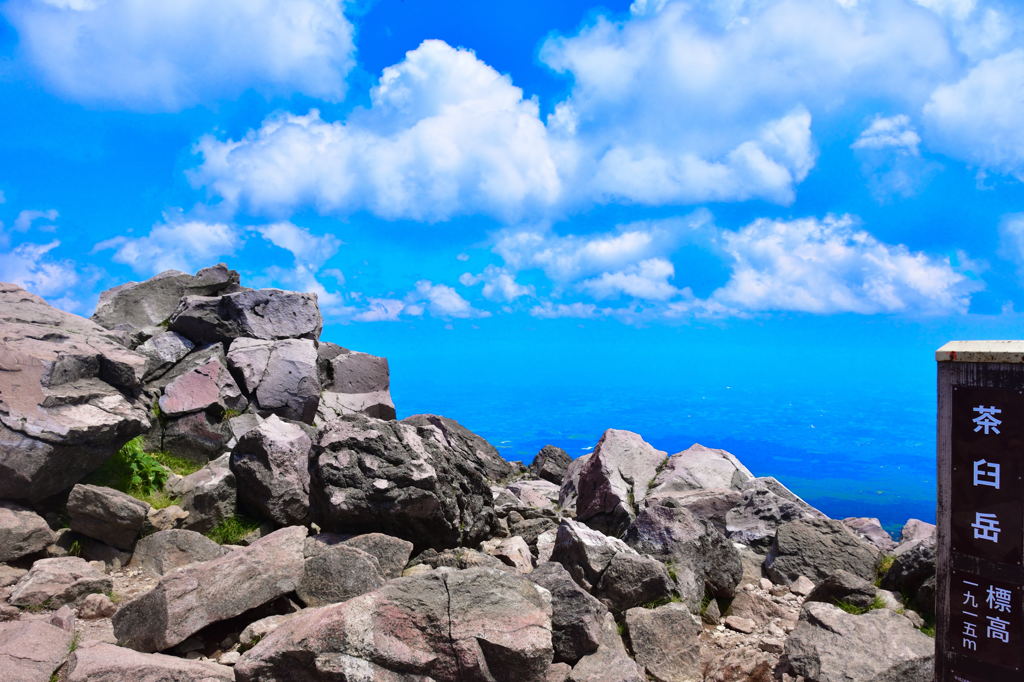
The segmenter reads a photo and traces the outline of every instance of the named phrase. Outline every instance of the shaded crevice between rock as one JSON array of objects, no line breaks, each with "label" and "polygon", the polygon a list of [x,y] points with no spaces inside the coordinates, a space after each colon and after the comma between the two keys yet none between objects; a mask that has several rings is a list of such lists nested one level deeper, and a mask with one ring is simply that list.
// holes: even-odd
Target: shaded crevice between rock
[{"label": "shaded crevice between rock", "polygon": [[446,592],[446,611],[449,647],[450,647],[456,667],[456,682],[461,682],[463,678],[463,671],[462,664],[453,634],[452,599],[447,575],[442,575],[441,580]]}]

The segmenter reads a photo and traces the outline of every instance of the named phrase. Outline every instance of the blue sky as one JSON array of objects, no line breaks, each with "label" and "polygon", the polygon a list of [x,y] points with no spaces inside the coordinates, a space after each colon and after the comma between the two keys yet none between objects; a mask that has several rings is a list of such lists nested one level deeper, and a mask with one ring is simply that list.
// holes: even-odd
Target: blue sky
[{"label": "blue sky", "polygon": [[513,3],[295,0],[175,0],[7,0],[0,3],[0,280],[14,281],[71,311],[89,315],[102,289],[171,268],[191,270],[225,260],[250,284],[318,291],[332,341],[390,356],[412,383],[395,389],[429,408],[430,390],[458,377],[488,376],[491,386],[553,381],[598,386],[611,375],[685,387],[692,364],[720,363],[722,381],[780,386],[795,371],[797,391],[832,367],[845,370],[836,391],[857,393],[866,376],[893,377],[917,399],[929,399],[932,350],[950,337],[1020,337],[1024,259],[1024,11],[1019,3],[979,0],[770,0]]}]

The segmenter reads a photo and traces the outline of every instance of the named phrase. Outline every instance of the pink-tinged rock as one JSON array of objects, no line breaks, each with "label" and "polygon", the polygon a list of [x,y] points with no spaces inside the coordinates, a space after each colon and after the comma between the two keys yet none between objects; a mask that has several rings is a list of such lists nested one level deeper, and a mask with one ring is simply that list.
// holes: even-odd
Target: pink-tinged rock
[{"label": "pink-tinged rock", "polygon": [[233,682],[234,674],[231,668],[211,662],[192,660],[160,654],[148,654],[106,643],[97,642],[83,645],[74,652],[68,682]]},{"label": "pink-tinged rock", "polygon": [[880,550],[884,552],[890,551],[896,547],[896,543],[890,535],[884,530],[879,519],[875,518],[861,517],[844,518],[842,522],[856,534],[874,545]]},{"label": "pink-tinged rock", "polygon": [[73,604],[78,602],[88,594],[109,592],[113,585],[111,578],[97,569],[84,559],[74,556],[43,559],[35,562],[27,574],[22,577],[14,587],[8,601],[15,606],[28,607],[46,606],[54,608],[64,604]]},{"label": "pink-tinged rock", "polygon": [[637,663],[643,666],[650,678],[664,682],[691,682],[702,679],[700,635],[703,629],[700,622],[683,604],[671,603],[653,609],[639,608],[630,609],[625,615],[627,628]]},{"label": "pink-tinged rock", "polygon": [[569,678],[570,682],[644,682],[645,678],[643,671],[629,656],[618,632],[617,625],[611,613],[604,616],[600,637],[600,643],[597,651],[582,658],[574,666]]},{"label": "pink-tinged rock", "polygon": [[647,443],[637,434],[627,431],[610,429],[605,432],[588,461],[580,473],[576,511],[577,519],[600,531],[617,536],[625,530],[636,516],[636,505],[646,497],[650,484],[654,480],[660,466],[665,463],[666,453],[656,449]]},{"label": "pink-tinged rock", "polygon": [[166,574],[152,590],[123,605],[114,617],[114,632],[121,644],[142,651],[158,651],[174,646],[208,625],[231,618],[295,590],[302,575],[304,559],[303,549],[307,530],[303,527],[289,527],[273,532],[250,545],[213,560],[188,565]]},{"label": "pink-tinged rock", "polygon": [[70,527],[74,531],[122,550],[130,550],[144,527],[150,507],[147,503],[141,501],[123,492],[107,487],[82,484],[77,484],[72,490],[67,502],[67,509],[70,519]]},{"label": "pink-tinged rock", "polygon": [[936,532],[936,525],[922,521],[918,519],[909,519],[903,527],[901,531],[900,543],[904,543],[916,540],[921,540],[934,539]]},{"label": "pink-tinged rock", "polygon": [[533,570],[533,562],[532,553],[526,541],[521,536],[514,536],[509,538],[497,538],[483,542],[480,547],[483,552],[497,558],[505,564],[514,568],[520,573],[528,573]]},{"label": "pink-tinged rock", "polygon": [[175,378],[165,386],[163,395],[159,398],[159,407],[163,414],[171,416],[201,411],[218,404],[224,409],[240,410],[245,408],[247,402],[227,368],[218,358],[212,356],[209,360]]},{"label": "pink-tinged rock", "polygon": [[440,570],[391,581],[376,591],[336,605],[307,610],[284,623],[243,656],[234,669],[240,682],[275,679],[319,679],[432,680],[439,682],[507,681],[538,682],[544,680],[553,654],[551,644],[551,607],[548,593],[520,577],[498,570],[478,568],[460,571]]},{"label": "pink-tinged rock", "polygon": [[654,480],[651,494],[656,495],[699,489],[725,489],[740,490],[744,483],[754,478],[750,471],[733,455],[725,450],[708,448],[695,443],[688,449],[672,455],[665,464]]},{"label": "pink-tinged rock", "polygon": [[38,620],[0,623],[0,678],[14,682],[29,682],[33,681],[46,682],[67,658],[74,633]]},{"label": "pink-tinged rock", "polygon": [[149,427],[148,406],[138,397],[146,359],[119,344],[115,335],[92,322],[51,307],[41,299],[12,284],[0,283],[0,454],[0,499],[37,501],[63,491],[102,464],[120,446]]},{"label": "pink-tinged rock", "polygon": [[592,454],[586,454],[570,462],[566,470],[559,493],[559,498],[558,502],[559,506],[574,513],[577,506],[580,475],[591,458]]},{"label": "pink-tinged rock", "polygon": [[239,500],[250,508],[257,511],[262,517],[281,525],[303,524],[308,521],[310,512],[309,485],[309,460],[312,443],[305,430],[297,424],[282,420],[274,414],[244,434],[232,450],[230,464],[236,479]]}]

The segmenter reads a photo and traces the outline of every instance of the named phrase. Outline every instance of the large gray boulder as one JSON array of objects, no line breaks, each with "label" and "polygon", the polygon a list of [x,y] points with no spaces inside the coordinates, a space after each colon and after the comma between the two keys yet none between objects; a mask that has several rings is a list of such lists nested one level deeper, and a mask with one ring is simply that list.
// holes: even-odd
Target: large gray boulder
[{"label": "large gray boulder", "polygon": [[449,420],[423,415],[398,422],[380,420],[360,415],[346,415],[324,426],[313,449],[311,495],[317,521],[325,530],[340,532],[382,532],[412,541],[418,549],[476,545],[490,535],[494,517],[488,474],[498,469],[486,442]]},{"label": "large gray boulder", "polygon": [[562,484],[567,470],[572,460],[564,449],[551,445],[546,445],[538,452],[530,466],[531,473],[539,478],[550,482],[558,486]]},{"label": "large gray boulder", "polygon": [[71,530],[123,550],[130,550],[146,524],[149,505],[123,492],[111,488],[84,484],[77,484],[72,490],[67,502],[67,510],[69,517]]},{"label": "large gray boulder", "polygon": [[292,292],[275,289],[241,291],[220,296],[185,296],[169,319],[169,330],[178,332],[198,344],[229,341],[241,337],[272,340],[291,338],[317,339],[323,325],[315,294]]},{"label": "large gray boulder", "polygon": [[271,340],[247,338],[237,338],[231,342],[227,357],[228,362],[232,369],[241,379],[246,392],[255,402],[261,413],[272,413],[288,419],[312,424],[320,401],[321,387],[317,366],[317,351],[315,342],[310,339],[293,339]]},{"label": "large gray boulder", "polygon": [[562,565],[554,562],[547,562],[540,565],[526,577],[551,593],[552,605],[552,641],[554,649],[554,661],[573,665],[584,656],[594,653],[601,642],[603,623],[608,610],[603,604],[580,587]]},{"label": "large gray boulder", "polygon": [[435,680],[439,682],[542,682],[553,655],[551,640],[551,605],[549,595],[524,578],[496,570],[481,568],[458,571],[433,571],[420,575],[394,580],[375,591],[338,604],[306,610],[282,624],[241,657],[234,669],[239,682],[275,679],[316,679]]},{"label": "large gray boulder", "polygon": [[210,296],[239,290],[239,274],[221,264],[198,271],[195,276],[174,270],[165,271],[144,282],[130,282],[102,292],[92,320],[105,328],[132,331],[157,327],[168,322],[183,296],[191,295]]},{"label": "large gray boulder", "polygon": [[14,586],[8,601],[13,605],[23,607],[39,607],[56,608],[65,604],[76,604],[88,594],[110,592],[113,584],[111,578],[94,567],[84,559],[72,556],[37,560],[31,568]]},{"label": "large gray boulder", "polygon": [[67,659],[74,634],[70,631],[39,620],[0,623],[0,676],[12,682],[46,682],[63,663]]},{"label": "large gray boulder", "polygon": [[586,656],[576,663],[568,677],[569,682],[645,682],[644,672],[630,657],[620,635],[613,614],[607,613],[603,619],[598,650]]},{"label": "large gray boulder", "polygon": [[936,533],[936,525],[917,519],[909,519],[901,529],[900,544],[919,540],[934,540]]},{"label": "large gray boulder", "polygon": [[467,461],[472,462],[490,481],[499,482],[519,472],[518,464],[505,460],[491,444],[481,437],[470,431],[454,420],[446,417],[428,414],[418,414],[403,419],[402,423],[412,426],[429,435],[431,439],[439,443],[444,443],[446,447]]},{"label": "large gray boulder", "polygon": [[390,391],[389,361],[385,358],[346,349],[332,343],[320,343],[318,350],[318,364],[324,393],[319,408],[318,423],[326,423],[343,414],[358,413],[381,419],[394,419],[396,414]]},{"label": "large gray boulder", "polygon": [[670,603],[653,609],[633,608],[626,612],[625,620],[636,662],[644,668],[649,678],[661,682],[693,682],[704,679],[701,664],[701,655],[699,637],[703,629],[699,619],[694,616],[684,604]]},{"label": "large gray boulder", "polygon": [[100,466],[126,442],[149,427],[148,405],[139,397],[146,359],[122,346],[111,332],[88,320],[50,307],[45,301],[12,284],[0,283],[0,453],[0,500],[37,501],[63,491]]},{"label": "large gray boulder", "polygon": [[6,562],[40,552],[55,541],[56,536],[43,518],[31,510],[9,502],[0,502],[0,563]]},{"label": "large gray boulder", "polygon": [[653,602],[666,601],[672,596],[674,586],[666,567],[660,562],[652,558],[624,552],[614,556],[604,571],[596,588],[596,593],[613,611],[621,613],[635,607]]},{"label": "large gray boulder", "polygon": [[743,499],[726,514],[726,535],[731,539],[751,547],[762,553],[766,553],[769,549],[779,526],[785,523],[802,519],[820,519],[826,517],[786,488],[783,484],[771,477],[751,479],[741,486]]},{"label": "large gray boulder", "polygon": [[380,533],[367,533],[346,539],[342,543],[361,550],[376,558],[385,579],[398,578],[408,563],[414,547],[413,543],[399,538]]},{"label": "large gray boulder", "polygon": [[773,545],[764,563],[765,574],[776,583],[789,584],[802,575],[816,583],[840,570],[845,570],[870,582],[875,579],[879,555],[877,548],[858,537],[840,521],[820,518],[794,521],[779,526]]},{"label": "large gray boulder", "polygon": [[71,656],[70,672],[67,678],[68,682],[113,682],[117,680],[136,682],[234,682],[234,674],[232,668],[207,661],[191,660],[175,656],[145,653],[99,641],[93,641],[78,647]]},{"label": "large gray boulder", "polygon": [[732,543],[725,539],[712,523],[698,519],[671,496],[647,499],[643,504],[639,514],[624,536],[627,544],[638,552],[654,556],[672,567],[680,597],[691,607],[699,603],[706,593],[723,598],[732,598],[742,577],[743,569],[739,553]]},{"label": "large gray boulder", "polygon": [[647,443],[637,434],[627,431],[608,429],[603,435],[580,474],[576,507],[576,517],[591,527],[611,535],[621,535],[636,516],[636,506],[646,497],[651,483],[666,460],[666,453],[656,449]]},{"label": "large gray boulder", "polygon": [[551,560],[562,564],[576,582],[589,592],[595,590],[608,566],[618,554],[623,553],[637,555],[635,551],[618,538],[610,537],[581,523],[565,518],[559,525]]},{"label": "large gray boulder", "polygon": [[[934,655],[935,641],[917,630],[908,618],[887,609],[874,610],[862,615],[850,614],[831,604],[813,602],[805,605],[800,621],[785,643],[783,667],[789,674],[803,677],[808,682],[870,682],[899,679],[903,682],[930,682],[932,678],[931,660]],[[906,676],[891,677],[897,668]]]},{"label": "large gray boulder", "polygon": [[141,651],[150,652],[164,650],[179,643],[208,625],[231,618],[295,590],[303,572],[306,529],[302,527],[288,527],[274,532],[246,547],[209,561],[187,565],[164,575],[154,588],[122,606],[113,618],[114,632],[120,644]]},{"label": "large gray boulder", "polygon": [[874,603],[878,595],[877,588],[870,582],[845,570],[840,570],[820,581],[806,597],[805,602],[822,602],[834,604],[845,603],[863,609],[870,608]]},{"label": "large gray boulder", "polygon": [[272,416],[247,432],[238,441],[231,454],[230,467],[235,476],[239,499],[242,504],[262,517],[279,525],[303,525],[310,518],[309,484],[310,480],[309,463],[312,441],[304,429],[298,425]]},{"label": "large gray boulder", "polygon": [[230,455],[226,454],[208,463],[197,471],[167,485],[167,492],[181,498],[179,504],[188,514],[183,523],[184,529],[205,533],[222,521],[235,515],[237,511],[237,486],[235,477],[230,468]]},{"label": "large gray boulder", "polygon": [[296,589],[296,594],[306,606],[320,606],[344,601],[379,588],[385,583],[379,562],[370,554],[350,545],[343,544],[323,545],[310,538],[306,544],[306,557],[301,579]]},{"label": "large gray boulder", "polygon": [[744,483],[754,478],[749,470],[732,454],[724,450],[707,448],[699,444],[695,444],[686,450],[673,454],[664,464],[653,481],[651,495],[661,495],[698,489],[727,489],[740,490]]},{"label": "large gray boulder", "polygon": [[174,332],[166,331],[154,336],[135,348],[136,352],[146,357],[144,380],[148,381],[159,378],[195,348],[195,344],[186,338]]},{"label": "large gray boulder", "polygon": [[924,583],[936,575],[936,546],[933,538],[926,538],[903,543],[895,552],[892,564],[881,580],[881,587],[885,589],[910,596],[916,595]]},{"label": "large gray boulder", "polygon": [[737,490],[718,488],[681,491],[664,491],[659,494],[649,494],[644,503],[651,503],[662,497],[671,497],[673,505],[689,510],[695,518],[711,523],[721,533],[726,536],[727,518],[729,512],[742,503],[743,494]]},{"label": "large gray boulder", "polygon": [[136,544],[129,567],[147,572],[154,575],[163,575],[174,569],[192,563],[209,561],[227,554],[231,551],[197,532],[181,529],[171,529],[156,532],[143,538]]}]

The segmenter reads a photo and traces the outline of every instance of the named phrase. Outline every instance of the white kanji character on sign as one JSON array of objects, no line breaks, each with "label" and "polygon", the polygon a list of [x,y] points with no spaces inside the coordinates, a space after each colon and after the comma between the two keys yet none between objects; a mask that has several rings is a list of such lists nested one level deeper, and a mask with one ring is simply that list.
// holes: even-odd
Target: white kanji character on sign
[{"label": "white kanji character on sign", "polygon": [[993,586],[989,586],[987,590],[987,597],[986,601],[989,609],[1006,613],[1011,613],[1012,594],[1010,590]]},{"label": "white kanji character on sign", "polygon": [[975,639],[977,636],[976,627],[974,623],[970,622],[963,622],[962,641],[962,645],[965,649],[976,650],[977,645]]},{"label": "white kanji character on sign", "polygon": [[989,486],[1000,490],[1000,476],[1001,468],[1000,463],[988,462],[984,459],[973,462],[973,486]]},{"label": "white kanji character on sign", "polygon": [[987,407],[980,405],[972,409],[980,415],[972,420],[976,425],[974,432],[984,431],[984,435],[990,435],[990,433],[1000,434],[998,427],[1002,421],[993,415],[1001,414],[1002,410],[994,406]]},{"label": "white kanji character on sign", "polygon": [[1010,634],[1007,628],[1009,621],[1000,618],[996,616],[987,616],[989,623],[986,632],[986,638],[999,640],[1004,643],[1009,643],[1010,639]]},{"label": "white kanji character on sign", "polygon": [[962,603],[963,606],[969,606],[973,608],[978,608],[978,603],[973,593],[969,590],[964,592],[964,599]]},{"label": "white kanji character on sign", "polygon": [[997,543],[1000,532],[999,523],[996,514],[977,512],[975,523],[971,524],[974,539],[978,539],[990,541]]}]

